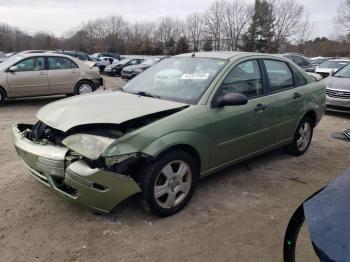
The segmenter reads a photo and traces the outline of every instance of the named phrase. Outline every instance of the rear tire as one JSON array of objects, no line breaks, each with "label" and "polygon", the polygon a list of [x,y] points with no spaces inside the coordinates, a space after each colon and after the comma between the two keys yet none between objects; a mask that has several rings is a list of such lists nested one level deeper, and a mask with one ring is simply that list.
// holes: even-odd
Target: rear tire
[{"label": "rear tire", "polygon": [[6,95],[5,91],[1,88],[0,89],[0,106],[3,106],[5,103],[6,99]]},{"label": "rear tire", "polygon": [[305,153],[309,147],[310,144],[313,136],[313,122],[311,118],[306,116],[300,122],[298,126],[294,135],[293,141],[290,145],[286,146],[286,151],[290,154],[295,156],[299,156]]},{"label": "rear tire", "polygon": [[186,206],[193,194],[199,177],[199,171],[195,161],[191,155],[183,151],[177,150],[170,151],[160,157],[151,164],[144,167],[139,175],[141,182],[143,207],[150,211],[155,215],[165,217],[176,213]]},{"label": "rear tire", "polygon": [[86,81],[80,81],[76,86],[74,92],[75,95],[78,95],[90,93],[94,91],[95,91],[95,86],[92,82]]}]

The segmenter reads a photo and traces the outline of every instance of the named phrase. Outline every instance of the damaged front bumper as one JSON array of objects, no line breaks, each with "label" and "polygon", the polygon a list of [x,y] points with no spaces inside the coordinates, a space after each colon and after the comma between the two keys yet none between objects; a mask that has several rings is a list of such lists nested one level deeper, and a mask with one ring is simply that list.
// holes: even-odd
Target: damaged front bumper
[{"label": "damaged front bumper", "polygon": [[36,180],[52,189],[56,194],[80,205],[87,207],[95,212],[102,213],[108,213],[118,204],[125,199],[141,191],[140,187],[137,184],[131,177],[107,171],[97,168],[91,168],[83,159],[77,159],[73,162],[68,155],[68,148],[46,144],[36,143],[28,139],[23,133],[25,127],[20,125],[14,124],[12,128],[14,144],[20,158],[29,172]]}]

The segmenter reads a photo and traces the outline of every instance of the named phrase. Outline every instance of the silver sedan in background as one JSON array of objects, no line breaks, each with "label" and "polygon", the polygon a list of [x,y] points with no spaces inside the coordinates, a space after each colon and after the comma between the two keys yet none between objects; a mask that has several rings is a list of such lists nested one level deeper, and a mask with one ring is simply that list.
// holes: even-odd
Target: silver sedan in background
[{"label": "silver sedan in background", "polygon": [[324,79],[326,86],[326,96],[327,110],[341,112],[345,112],[350,113],[350,65],[347,65],[334,74]]}]

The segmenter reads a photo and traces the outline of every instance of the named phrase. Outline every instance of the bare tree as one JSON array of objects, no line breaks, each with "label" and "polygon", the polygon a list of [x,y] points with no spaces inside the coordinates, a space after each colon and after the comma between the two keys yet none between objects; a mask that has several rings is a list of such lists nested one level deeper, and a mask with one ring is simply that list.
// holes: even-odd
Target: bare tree
[{"label": "bare tree", "polygon": [[224,9],[226,4],[226,0],[218,0],[212,4],[209,8],[204,17],[205,21],[205,23],[208,35],[213,39],[214,43],[214,49],[216,50],[220,50],[221,48],[221,43],[223,27],[223,23]]},{"label": "bare tree", "polygon": [[226,38],[228,38],[228,48],[231,50],[237,50],[240,41],[242,36],[246,31],[252,16],[253,10],[251,5],[249,5],[245,2],[238,0],[233,0],[229,2],[224,2],[223,12],[223,30]]},{"label": "bare tree", "polygon": [[311,25],[309,13],[308,15],[308,12],[305,17],[301,22],[300,26],[300,30],[298,34],[297,33],[295,41],[298,48],[298,52],[303,52],[304,48],[304,44],[311,39],[312,36],[314,31],[314,27],[312,23]]},{"label": "bare tree", "polygon": [[193,13],[187,17],[186,20],[186,34],[193,47],[193,51],[197,52],[200,48],[201,40],[204,30],[204,21],[201,13]]},{"label": "bare tree", "polygon": [[341,26],[343,30],[347,33],[350,31],[350,0],[342,0],[338,6],[337,15],[335,19],[335,22]]},{"label": "bare tree", "polygon": [[273,26],[274,34],[274,51],[276,52],[280,51],[279,49],[294,35],[298,34],[304,30],[305,30],[305,25],[303,20],[304,8],[302,4],[298,4],[296,0],[274,0],[271,2],[273,5],[273,14],[274,22]]}]

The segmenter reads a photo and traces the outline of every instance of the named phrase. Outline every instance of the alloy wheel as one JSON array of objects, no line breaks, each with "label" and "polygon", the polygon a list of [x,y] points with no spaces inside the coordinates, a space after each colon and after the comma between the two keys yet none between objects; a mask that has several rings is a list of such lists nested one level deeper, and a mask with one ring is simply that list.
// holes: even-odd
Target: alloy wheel
[{"label": "alloy wheel", "polygon": [[158,174],[155,181],[154,190],[154,196],[157,204],[163,208],[172,208],[177,206],[182,203],[188,194],[190,190],[192,182],[192,173],[190,168],[188,164],[181,160],[176,160],[169,163],[165,166],[162,169]]},{"label": "alloy wheel", "polygon": [[304,122],[300,127],[298,132],[299,136],[299,137],[297,140],[297,146],[299,151],[302,151],[306,149],[309,143],[310,142],[312,129],[311,126],[309,122]]},{"label": "alloy wheel", "polygon": [[91,93],[93,91],[91,86],[88,84],[82,84],[79,88],[79,94],[84,94]]}]

